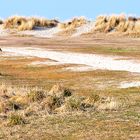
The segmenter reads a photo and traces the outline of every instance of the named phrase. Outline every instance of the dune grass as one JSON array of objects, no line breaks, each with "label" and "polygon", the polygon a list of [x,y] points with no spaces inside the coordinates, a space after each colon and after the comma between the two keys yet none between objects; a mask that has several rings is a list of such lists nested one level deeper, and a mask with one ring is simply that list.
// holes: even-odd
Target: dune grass
[{"label": "dune grass", "polygon": [[139,18],[133,17],[129,17],[123,14],[119,15],[115,15],[105,16],[101,16],[97,17],[95,24],[95,28],[93,32],[102,32],[106,33],[113,32],[118,32],[119,34],[124,33],[124,35],[136,37],[139,37],[140,32],[140,28],[139,24],[140,22]]},{"label": "dune grass", "polygon": [[[17,16],[13,16],[8,18],[3,21],[0,21],[0,24],[3,24],[3,28],[6,29],[10,29],[10,35],[14,35],[16,34],[17,36],[17,31],[33,30],[39,27],[53,28],[54,27],[59,26],[57,27],[63,30],[56,34],[57,37],[61,36],[62,37],[69,37],[74,33],[75,33],[77,28],[83,25],[88,23],[88,20],[83,17],[80,17],[74,18],[67,22],[63,23],[62,23],[55,19],[51,20],[45,18],[37,17],[29,17]],[[99,33],[102,34],[102,33],[105,35],[123,36],[132,37],[140,37],[140,19],[136,17],[131,17],[124,14],[119,14],[121,15],[108,15],[110,16],[103,15],[97,17],[95,21],[95,28],[93,25],[93,29],[87,33],[83,33],[83,35],[95,35]]]},{"label": "dune grass", "polygon": [[17,16],[14,16],[10,17],[4,21],[3,28],[6,29],[15,29],[19,31],[29,30],[33,30],[36,27],[46,27],[48,28],[57,26],[58,23],[60,23],[56,20],[49,20],[44,18],[28,17]]}]

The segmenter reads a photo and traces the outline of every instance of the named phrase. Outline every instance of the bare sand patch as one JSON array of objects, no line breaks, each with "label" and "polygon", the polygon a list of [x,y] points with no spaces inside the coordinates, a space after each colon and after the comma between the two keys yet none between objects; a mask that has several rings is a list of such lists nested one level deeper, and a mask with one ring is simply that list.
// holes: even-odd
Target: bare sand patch
[{"label": "bare sand patch", "polygon": [[28,65],[35,66],[39,66],[46,65],[50,66],[57,65],[62,65],[66,63],[57,62],[53,61],[43,61],[45,62],[39,61],[35,61],[30,64]]},{"label": "bare sand patch", "polygon": [[51,51],[46,49],[34,48],[16,48],[12,47],[10,48],[2,48],[3,51],[6,52],[13,54],[14,53],[15,55],[30,56],[42,58],[49,58],[49,59],[57,61],[61,63],[70,64],[86,65],[91,67],[95,69],[116,70],[121,71],[126,71],[140,73],[140,63],[137,62],[133,60],[116,60],[117,56],[115,57],[99,55],[91,54],[89,54],[73,53],[67,52]]},{"label": "bare sand patch", "polygon": [[35,29],[36,30],[24,31],[18,32],[19,35],[32,35],[36,37],[40,37],[47,38],[45,37],[50,38],[56,36],[54,35],[61,31],[63,30],[58,27],[50,28],[40,28],[42,27]]},{"label": "bare sand patch", "polygon": [[120,84],[120,88],[127,88],[136,87],[140,87],[140,81],[136,81],[132,82],[123,82]]},{"label": "bare sand patch", "polygon": [[88,66],[74,66],[72,67],[67,67],[62,69],[62,70],[67,71],[79,72],[86,71],[93,71],[94,69],[92,67]]}]

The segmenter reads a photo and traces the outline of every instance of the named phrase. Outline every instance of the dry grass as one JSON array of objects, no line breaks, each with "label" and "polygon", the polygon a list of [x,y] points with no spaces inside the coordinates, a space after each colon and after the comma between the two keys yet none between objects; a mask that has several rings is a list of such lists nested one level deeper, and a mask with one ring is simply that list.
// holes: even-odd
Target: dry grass
[{"label": "dry grass", "polygon": [[[53,139],[63,139],[61,138],[70,139],[82,139],[91,138],[108,139],[116,138],[121,139],[135,138],[139,137],[137,124],[139,116],[137,113],[139,109],[138,108],[139,102],[138,89],[130,89],[116,90],[110,89],[111,94],[116,93],[116,96],[112,95],[105,96],[95,92],[87,96],[78,96],[73,93],[69,94],[69,89],[61,91],[65,88],[60,85],[56,85],[49,91],[42,90],[45,92],[47,92],[46,97],[40,98],[32,102],[28,102],[28,104],[26,107],[12,110],[12,109],[5,112],[0,112],[0,121],[2,126],[1,129],[3,133],[0,132],[0,136],[4,139],[9,138],[17,139],[18,137],[27,138],[36,138],[47,139],[48,136]],[[4,92],[5,98],[11,91],[18,91],[22,94],[23,88],[11,87],[13,88],[7,86],[8,90]],[[9,100],[12,96],[16,96],[17,93],[16,93],[7,99]],[[29,91],[36,88],[28,88]],[[62,129],[64,131],[62,136],[61,133]],[[9,131],[11,131],[12,135],[8,134]],[[37,87],[35,91],[40,91]],[[14,131],[19,132],[14,134]],[[24,95],[28,98],[27,94]],[[27,91],[26,87],[24,91]],[[56,94],[57,91],[60,94]],[[37,135],[33,135],[34,132]],[[13,90],[8,91],[12,88]],[[4,98],[5,102],[7,100]],[[132,128],[136,130],[129,129]],[[113,132],[111,131],[113,128]]]},{"label": "dry grass", "polygon": [[75,18],[70,21],[65,23],[61,23],[59,24],[59,28],[60,28],[63,30],[61,31],[56,35],[61,36],[59,35],[64,36],[66,36],[64,37],[69,36],[70,36],[74,33],[76,32],[76,28],[77,28],[87,23],[87,20],[85,18],[81,17],[79,18]]},{"label": "dry grass", "polygon": [[95,30],[94,28],[95,31],[104,32],[107,26],[107,24],[108,20],[106,16],[100,16],[98,17],[97,17],[95,25]]},{"label": "dry grass", "polygon": [[[72,94],[71,90],[68,89],[63,87],[60,85],[56,85],[52,87],[52,88],[49,92],[44,90],[42,90],[42,91],[37,88],[35,89],[19,89],[21,88],[16,89],[11,87],[7,88],[1,86],[1,93],[0,108],[0,112],[3,113],[9,114],[9,112],[16,111],[24,110],[26,113],[26,110],[32,109],[31,106],[35,104],[36,104],[38,109],[37,110],[41,108],[47,110],[49,113],[58,112],[58,110],[62,109],[63,107],[63,111],[61,110],[63,112],[67,112],[77,110],[86,111],[88,107],[89,108],[95,108],[95,102],[96,104],[96,108],[98,108],[98,106],[101,110],[101,105],[110,110],[114,107],[113,104],[112,100],[111,100],[104,98],[103,97],[104,101],[106,99],[108,101],[104,102],[101,100],[103,99],[98,96],[100,95],[96,95],[88,97],[80,97],[76,95]],[[11,93],[15,92],[14,93],[14,94]],[[22,93],[23,91],[24,95]],[[118,103],[116,102],[115,102],[116,104]],[[37,113],[39,112],[34,112]],[[98,101],[98,105],[97,103]],[[64,109],[65,107],[65,111]]]},{"label": "dry grass", "polygon": [[51,28],[57,26],[57,24],[60,22],[57,20],[50,20],[43,18],[39,18],[33,17],[28,19],[32,20],[34,22],[36,27],[47,27]]},{"label": "dry grass", "polygon": [[9,18],[5,20],[4,25],[3,24],[4,29],[8,29],[7,28],[11,29],[26,30],[32,30],[34,28],[34,24],[36,24],[32,21],[28,21],[28,19],[24,17],[14,16],[13,17],[9,17]]},{"label": "dry grass", "polygon": [[45,93],[42,91],[38,91],[32,90],[34,91],[30,91],[27,95],[28,98],[30,102],[40,101],[44,99],[42,98],[45,98]]},{"label": "dry grass", "polygon": [[59,26],[60,28],[65,29],[73,29],[81,26],[87,23],[87,20],[85,18],[81,17],[82,18],[75,18],[70,21],[66,23],[61,23]]},{"label": "dry grass", "polygon": [[131,35],[135,34],[135,36],[139,36],[140,29],[139,24],[139,19],[135,17],[128,17],[124,15],[112,15],[110,16],[99,16],[96,20],[95,27],[94,31],[97,32],[102,32],[106,33],[113,32],[125,33],[131,36]]},{"label": "dry grass", "polygon": [[[55,20],[51,20],[43,18],[31,17],[13,16],[14,17],[10,17],[4,21],[1,21],[0,19],[0,24],[3,24],[3,28],[6,29],[14,29],[17,31],[32,30],[36,28],[37,27],[45,27],[50,28],[58,26],[64,31],[58,33],[58,35],[65,36],[70,36],[77,31],[75,29],[87,23],[87,20],[84,18],[83,17],[75,18],[68,22],[64,23],[59,23],[59,21]],[[95,22],[95,28],[88,33],[85,33],[86,35],[89,34],[104,33],[112,33],[111,35],[115,34],[115,35],[119,35],[120,34],[132,37],[139,37],[140,35],[140,22],[139,18],[133,17],[128,17],[125,15],[122,14],[120,15],[101,16],[97,17],[97,18]],[[119,34],[116,34],[117,32]]]},{"label": "dry grass", "polygon": [[4,25],[3,26],[6,30],[7,28],[10,29],[16,29],[20,31],[27,30],[32,30],[36,27],[48,27],[48,28],[57,26],[58,22],[57,20],[50,20],[42,18],[38,18],[32,17],[33,18],[27,17],[13,16],[14,17],[10,17],[4,21]]},{"label": "dry grass", "polygon": [[117,27],[118,27],[118,31],[122,26],[123,29],[122,24],[124,21],[125,23],[126,18],[121,15],[122,16],[113,15],[111,16],[101,16],[97,17],[95,25],[95,31],[103,32],[107,32],[106,33],[111,31],[115,29]]}]

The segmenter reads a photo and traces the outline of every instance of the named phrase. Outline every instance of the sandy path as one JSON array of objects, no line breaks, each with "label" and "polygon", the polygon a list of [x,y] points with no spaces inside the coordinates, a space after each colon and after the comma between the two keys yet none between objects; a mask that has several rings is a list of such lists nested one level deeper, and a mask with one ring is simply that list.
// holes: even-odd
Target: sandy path
[{"label": "sandy path", "polygon": [[94,69],[99,69],[116,70],[123,71],[136,72],[140,73],[140,63],[136,62],[133,60],[117,60],[115,59],[120,57],[106,57],[101,55],[87,54],[78,53],[62,52],[58,52],[50,50],[37,48],[5,48],[7,47],[1,49],[5,52],[6,52],[18,55],[27,56],[33,56],[43,58],[48,58],[62,63],[71,64],[80,64],[89,66],[93,68]]}]

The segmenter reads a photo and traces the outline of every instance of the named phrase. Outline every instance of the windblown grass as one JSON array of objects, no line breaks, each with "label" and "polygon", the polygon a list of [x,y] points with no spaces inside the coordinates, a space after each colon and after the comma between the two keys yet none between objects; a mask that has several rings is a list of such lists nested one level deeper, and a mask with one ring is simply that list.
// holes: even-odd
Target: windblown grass
[{"label": "windblown grass", "polygon": [[35,23],[36,28],[37,27],[51,27],[49,28],[53,27],[56,27],[59,22],[58,20],[49,20],[44,18],[40,18],[32,17],[28,19],[31,20]]},{"label": "windblown grass", "polygon": [[12,17],[10,17],[4,21],[4,26],[3,24],[4,29],[16,29],[20,31],[27,30],[31,30],[35,28],[36,27],[46,27],[48,28],[57,26],[58,23],[60,23],[56,20],[50,20],[43,18],[28,17],[14,16]]},{"label": "windblown grass", "polygon": [[131,35],[132,34],[139,35],[140,31],[140,29],[139,18],[133,17],[128,17],[125,15],[113,15],[109,16],[101,16],[97,17],[95,25],[95,27],[94,31],[97,32],[102,32],[107,33],[112,32],[116,33],[115,32],[123,33]]},{"label": "windblown grass", "polygon": [[[37,27],[45,27],[50,28],[58,26],[58,27],[63,30],[59,32],[58,35],[66,36],[70,36],[74,33],[75,33],[77,28],[83,25],[88,23],[88,22],[85,18],[81,17],[77,18],[74,18],[70,21],[65,23],[61,23],[57,20],[51,20],[44,18],[31,17],[13,16],[14,17],[10,17],[4,21],[1,21],[0,19],[0,24],[3,24],[3,28],[6,29],[13,29],[17,31],[32,30],[36,28]],[[98,16],[96,20],[95,21],[95,27],[92,27],[95,29],[93,29],[88,33],[94,34],[99,33],[116,33],[130,36],[139,37],[140,31],[140,19],[136,17],[130,17],[123,14],[119,15],[115,15],[105,16],[107,15],[102,16]]]},{"label": "windblown grass", "polygon": [[81,17],[79,18],[75,18],[68,22],[64,23],[59,23],[58,27],[63,30],[61,31],[56,35],[65,36],[70,36],[74,33],[76,32],[76,28],[77,28],[87,23],[87,20],[85,18]]},{"label": "windblown grass", "polygon": [[81,17],[82,18],[75,18],[70,21],[66,23],[62,23],[58,26],[60,26],[60,28],[65,29],[71,29],[76,28],[82,26],[82,25],[87,23],[87,20],[85,18]]}]

